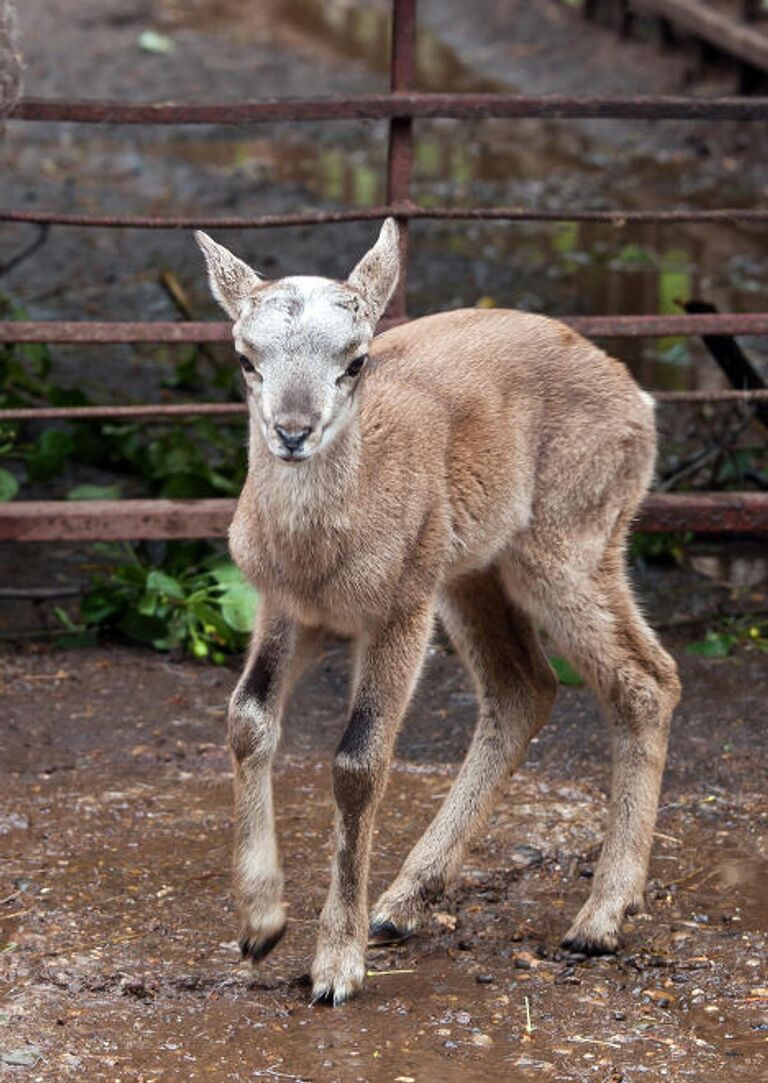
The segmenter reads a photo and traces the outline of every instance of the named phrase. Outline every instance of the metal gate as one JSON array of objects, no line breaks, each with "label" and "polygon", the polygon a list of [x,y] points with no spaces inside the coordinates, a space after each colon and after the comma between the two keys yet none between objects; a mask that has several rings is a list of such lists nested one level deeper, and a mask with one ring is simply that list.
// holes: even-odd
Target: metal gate
[{"label": "metal gate", "polygon": [[[768,118],[768,98],[605,97],[529,96],[498,94],[424,94],[415,92],[416,0],[393,0],[390,94],[337,99],[273,100],[227,104],[147,104],[21,99],[8,116],[8,121],[48,121],[122,125],[240,125],[266,122],[388,120],[387,205],[362,209],[241,217],[121,217],[0,209],[0,220],[64,227],[171,229],[211,228],[222,229],[318,225],[395,216],[401,227],[403,266],[407,268],[409,221],[417,219],[600,222],[615,224],[741,221],[768,227],[768,208],[700,210],[527,211],[516,207],[418,207],[411,199],[414,119],[441,117],[468,121],[487,117],[555,119],[604,118],[763,122]],[[22,541],[146,539],[208,537],[225,534],[235,506],[233,500],[193,500],[137,499],[100,501],[13,501],[0,505],[0,539]],[[0,321],[0,343],[194,343],[230,341],[229,322],[165,322]],[[768,492],[649,494],[635,525],[641,530],[768,531]],[[768,312],[750,314],[599,316],[565,318],[565,322],[585,335],[620,337],[768,333]],[[0,410],[0,421],[107,418],[142,420],[187,416],[244,414],[242,404],[192,403]],[[768,391],[655,392],[658,401],[685,403],[768,400]],[[407,320],[405,272],[383,324]]]}]

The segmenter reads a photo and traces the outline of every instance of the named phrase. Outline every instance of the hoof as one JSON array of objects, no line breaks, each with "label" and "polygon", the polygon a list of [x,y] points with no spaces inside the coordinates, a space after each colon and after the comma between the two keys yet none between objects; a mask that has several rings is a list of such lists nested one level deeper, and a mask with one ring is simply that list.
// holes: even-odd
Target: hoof
[{"label": "hoof", "polygon": [[610,955],[615,954],[618,947],[618,937],[608,936],[600,939],[578,936],[568,936],[561,943],[562,949],[570,954],[585,957]]},{"label": "hoof", "polygon": [[265,938],[261,939],[255,936],[244,936],[240,941],[241,958],[248,959],[255,964],[261,961],[271,952],[284,936],[286,929],[285,923],[280,929]]},{"label": "hoof", "polygon": [[392,921],[382,921],[373,923],[369,926],[368,945],[372,947],[400,944],[408,940],[413,936],[413,932],[410,930],[398,928]]},{"label": "hoof", "polygon": [[339,1007],[357,995],[359,990],[357,986],[341,984],[337,986],[317,986],[313,991],[310,1001],[310,1006],[322,1005],[326,1005],[334,1007]]}]

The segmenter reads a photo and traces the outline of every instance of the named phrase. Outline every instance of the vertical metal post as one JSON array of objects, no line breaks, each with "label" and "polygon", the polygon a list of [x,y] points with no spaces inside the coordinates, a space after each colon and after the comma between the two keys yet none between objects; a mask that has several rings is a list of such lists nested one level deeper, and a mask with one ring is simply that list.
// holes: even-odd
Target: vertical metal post
[{"label": "vertical metal post", "polygon": [[[416,20],[416,0],[393,0],[392,39],[390,77],[390,90],[395,93],[414,89],[415,76]],[[390,120],[387,173],[387,202],[394,205],[410,203],[413,154],[413,123],[410,116],[394,117]],[[400,228],[401,260],[402,270],[399,283],[388,310],[389,317],[404,318],[406,314],[406,285],[409,219],[395,215]]]}]

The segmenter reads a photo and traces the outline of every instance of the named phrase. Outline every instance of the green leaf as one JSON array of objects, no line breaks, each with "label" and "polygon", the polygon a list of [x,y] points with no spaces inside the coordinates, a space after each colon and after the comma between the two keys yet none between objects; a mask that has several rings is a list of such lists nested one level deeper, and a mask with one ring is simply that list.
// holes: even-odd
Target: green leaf
[{"label": "green leaf", "polygon": [[218,602],[223,617],[229,627],[238,633],[247,633],[252,630],[255,613],[258,603],[258,594],[246,580],[234,563],[223,561],[212,566],[209,573],[219,585]]},{"label": "green leaf", "polygon": [[96,587],[84,595],[80,604],[80,613],[84,622],[89,625],[98,625],[107,622],[124,611],[126,604],[126,596],[123,590],[107,585]]},{"label": "green leaf", "polygon": [[727,657],[731,652],[737,641],[737,636],[723,632],[709,631],[704,639],[689,644],[686,649],[688,653],[704,657],[719,658]]},{"label": "green leaf", "polygon": [[172,52],[174,48],[174,43],[169,37],[152,29],[147,29],[140,34],[138,40],[139,48],[144,51],[155,54],[166,54]]},{"label": "green leaf", "polygon": [[177,579],[158,569],[153,569],[147,577],[146,584],[148,591],[156,591],[176,600],[183,600],[185,597],[184,589]]},{"label": "green leaf", "polygon": [[555,673],[559,682],[564,685],[582,685],[584,682],[581,676],[573,668],[567,660],[557,656],[553,656],[549,658],[550,664]]},{"label": "green leaf", "polygon": [[42,433],[29,456],[27,463],[27,468],[31,478],[35,480],[47,480],[56,475],[61,469],[65,461],[71,454],[74,448],[73,436],[70,432],[58,429],[49,429]]},{"label": "green leaf", "polygon": [[145,643],[151,644],[155,641],[163,638],[167,630],[165,622],[156,618],[144,616],[135,611],[129,611],[118,626],[120,631],[129,638]]},{"label": "green leaf", "polygon": [[87,484],[81,484],[68,491],[66,499],[71,500],[106,500],[119,499],[122,491],[120,484],[105,485]]},{"label": "green leaf", "polygon": [[0,502],[6,502],[11,500],[17,495],[19,488],[18,482],[14,475],[4,468],[0,467]]}]

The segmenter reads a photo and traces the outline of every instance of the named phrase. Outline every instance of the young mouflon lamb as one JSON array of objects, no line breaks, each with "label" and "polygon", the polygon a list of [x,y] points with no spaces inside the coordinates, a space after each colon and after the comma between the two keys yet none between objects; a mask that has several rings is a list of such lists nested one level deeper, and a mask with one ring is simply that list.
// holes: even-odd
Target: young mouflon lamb
[{"label": "young mouflon lamb", "polygon": [[[590,895],[565,937],[565,945],[585,953],[615,950],[625,912],[641,907],[671,716],[681,691],[675,665],[639,613],[624,570],[628,528],[651,479],[656,451],[653,405],[621,364],[556,320],[518,311],[466,309],[431,315],[373,336],[399,276],[397,224],[388,218],[377,241],[344,282],[300,275],[269,282],[204,233],[197,233],[214,295],[234,321],[233,337],[244,375],[250,423],[249,471],[229,534],[232,557],[262,596],[250,657],[229,705],[229,737],[235,768],[236,831],[234,872],[243,954],[257,962],[279,942],[286,923],[274,822],[271,773],[285,700],[294,681],[330,632],[352,639],[355,661],[347,723],[333,762],[337,846],[312,969],[313,999],[341,1003],[360,990],[367,942],[404,938],[459,868],[465,846],[550,712],[557,685],[538,638],[539,627],[559,643],[597,693],[610,719],[613,757],[612,788],[606,834]],[[475,680],[479,704],[478,723],[469,752],[448,797],[389,888],[367,913],[367,883],[374,814],[383,794],[396,735],[421,669],[437,613]]]}]

